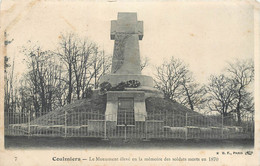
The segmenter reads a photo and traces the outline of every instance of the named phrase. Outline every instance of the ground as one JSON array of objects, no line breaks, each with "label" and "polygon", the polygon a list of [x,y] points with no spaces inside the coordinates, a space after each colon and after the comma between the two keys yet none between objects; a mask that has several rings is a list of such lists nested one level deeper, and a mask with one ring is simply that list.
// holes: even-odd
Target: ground
[{"label": "ground", "polygon": [[191,149],[200,149],[211,148],[209,149],[229,148],[250,149],[254,147],[254,140],[250,139],[235,139],[223,140],[205,139],[195,140],[171,139],[165,140],[153,139],[148,141],[138,140],[128,140],[125,143],[124,139],[115,139],[106,141],[98,138],[73,138],[51,137],[23,137],[5,136],[5,148],[12,149],[73,149],[132,149]]},{"label": "ground", "polygon": [[[254,140],[249,137],[239,136],[242,134],[249,134],[247,133],[234,133],[233,137],[231,132],[229,137],[222,137],[230,139],[212,139],[220,136],[214,129],[213,135],[204,134],[202,138],[198,140],[195,131],[190,129],[189,131],[188,138],[192,138],[189,135],[193,133],[193,140],[185,140],[185,134],[181,127],[186,126],[212,126],[216,127],[221,123],[210,117],[206,117],[187,108],[173,101],[160,98],[151,97],[146,99],[147,121],[146,125],[141,126],[139,133],[144,134],[144,131],[158,139],[152,139],[146,142],[137,139],[124,141],[123,137],[119,134],[123,134],[125,130],[112,134],[115,137],[110,137],[109,132],[107,137],[112,139],[108,141],[105,141],[98,137],[103,137],[103,125],[95,125],[101,128],[96,134],[92,135],[87,132],[83,135],[79,132],[82,128],[72,125],[85,125],[89,129],[83,131],[91,131],[87,125],[81,122],[86,122],[90,119],[98,118],[103,121],[104,116],[99,117],[95,116],[80,116],[82,112],[93,114],[93,111],[98,111],[100,115],[104,115],[106,104],[106,95],[99,96],[99,95],[90,99],[84,99],[80,100],[35,119],[31,121],[31,128],[30,132],[32,136],[28,137],[26,133],[17,132],[16,134],[24,135],[26,136],[6,136],[5,141],[5,147],[10,148],[79,148],[134,148],[138,149],[155,148],[165,149],[186,148],[230,148],[234,147],[239,148],[248,147],[250,148],[254,146]],[[174,138],[172,137],[167,137],[172,126],[176,127],[183,135],[179,137],[173,137],[176,139],[160,139],[163,138]],[[58,133],[56,128],[47,126],[58,125],[56,126],[64,125],[65,119],[65,113],[66,112],[67,126],[72,127],[67,129],[65,133],[64,128],[60,127]],[[161,130],[157,129],[155,125],[157,121],[168,127],[166,133]],[[132,134],[136,134],[134,131],[127,132],[128,136]],[[150,127],[153,127],[152,130],[157,132],[151,133],[150,131]],[[75,136],[65,138],[62,136]],[[45,134],[50,137],[44,137],[44,132]],[[166,136],[159,134],[161,133],[166,134]],[[35,128],[35,124],[40,125]],[[76,136],[86,136],[81,138]],[[95,138],[89,138],[94,136],[98,136]],[[41,137],[37,136],[40,132]],[[190,115],[185,117],[186,113]],[[184,123],[186,119],[188,123]],[[176,135],[177,130],[174,130]],[[27,129],[25,124],[25,131]],[[150,122],[152,125],[149,127]],[[120,135],[121,138],[117,137]]]}]

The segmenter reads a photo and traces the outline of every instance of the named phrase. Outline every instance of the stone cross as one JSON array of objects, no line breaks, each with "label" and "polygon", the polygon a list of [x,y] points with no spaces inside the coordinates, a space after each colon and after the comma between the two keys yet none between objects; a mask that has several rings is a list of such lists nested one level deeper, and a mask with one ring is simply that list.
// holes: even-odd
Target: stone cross
[{"label": "stone cross", "polygon": [[112,63],[112,74],[129,75],[136,75],[141,74],[140,60],[139,41],[140,40],[142,40],[143,36],[143,22],[141,21],[137,21],[137,13],[118,13],[118,20],[115,20],[111,21],[111,40],[115,40],[114,45],[114,49]]}]

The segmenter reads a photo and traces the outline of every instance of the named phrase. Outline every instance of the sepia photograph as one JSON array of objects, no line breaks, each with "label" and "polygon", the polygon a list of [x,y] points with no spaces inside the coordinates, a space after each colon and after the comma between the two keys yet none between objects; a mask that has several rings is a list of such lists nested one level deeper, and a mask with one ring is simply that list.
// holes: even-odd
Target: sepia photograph
[{"label": "sepia photograph", "polygon": [[[105,164],[122,165],[131,163],[136,165],[173,164],[193,165],[199,162],[206,164],[221,164],[234,165],[229,162],[235,159],[242,164],[257,165],[259,154],[258,140],[259,110],[259,3],[255,1],[148,1],[133,2],[127,1],[94,1],[8,0],[1,0],[1,84],[1,126],[1,139],[3,152],[0,157],[9,156],[10,161],[5,160],[4,165],[40,165],[37,159],[42,160],[48,156],[47,163],[56,165],[85,164],[101,165]],[[62,150],[63,155],[56,155],[55,150]],[[36,161],[27,163],[29,155]],[[166,151],[172,151],[172,155],[166,155]],[[91,156],[87,155],[87,151],[91,151]],[[46,156],[40,154],[49,152]],[[27,154],[22,157],[22,152]],[[183,157],[179,152],[184,153]]]}]

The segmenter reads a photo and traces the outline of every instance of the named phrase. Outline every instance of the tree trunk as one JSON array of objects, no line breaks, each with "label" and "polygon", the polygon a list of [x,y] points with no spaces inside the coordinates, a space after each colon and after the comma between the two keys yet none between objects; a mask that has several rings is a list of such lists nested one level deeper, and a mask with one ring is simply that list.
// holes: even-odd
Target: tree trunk
[{"label": "tree trunk", "polygon": [[237,105],[236,110],[238,121],[238,125],[241,125],[241,119],[240,106],[242,97],[241,94],[241,89],[239,89],[239,93],[238,91],[239,96]]},{"label": "tree trunk", "polygon": [[185,87],[185,82],[183,85],[185,89],[188,100],[189,106],[190,104],[190,108],[193,112],[194,111],[194,107],[192,101],[188,90],[186,86]]},{"label": "tree trunk", "polygon": [[69,65],[69,90],[67,100],[68,104],[72,103],[71,102],[72,92],[72,66],[70,62]]}]

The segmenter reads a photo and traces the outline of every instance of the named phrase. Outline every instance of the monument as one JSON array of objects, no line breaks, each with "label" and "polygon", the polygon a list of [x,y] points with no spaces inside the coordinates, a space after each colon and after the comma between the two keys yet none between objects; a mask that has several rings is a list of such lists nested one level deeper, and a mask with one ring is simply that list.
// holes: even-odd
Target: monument
[{"label": "monument", "polygon": [[114,49],[112,63],[112,67],[111,74],[104,76],[100,79],[100,84],[105,83],[109,83],[113,87],[126,82],[130,83],[138,83],[138,86],[134,87],[127,87],[120,91],[115,90],[113,91],[107,91],[107,100],[105,116],[106,114],[106,120],[111,121],[117,122],[117,125],[134,125],[136,121],[145,121],[146,113],[145,99],[148,97],[163,97],[163,93],[160,91],[154,88],[153,78],[149,76],[142,75],[141,72],[140,60],[139,41],[143,39],[143,21],[137,21],[137,13],[118,13],[118,19],[111,21],[111,40],[114,40]]}]

